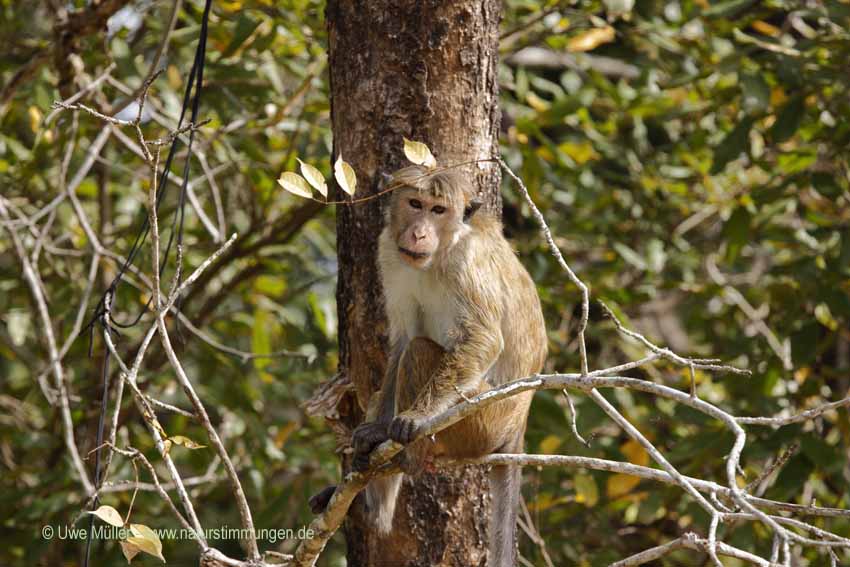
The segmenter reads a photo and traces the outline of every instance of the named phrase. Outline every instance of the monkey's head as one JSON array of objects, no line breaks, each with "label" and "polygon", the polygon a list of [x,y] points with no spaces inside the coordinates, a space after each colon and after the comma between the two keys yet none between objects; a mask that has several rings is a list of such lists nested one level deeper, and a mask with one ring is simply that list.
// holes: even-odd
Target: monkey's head
[{"label": "monkey's head", "polygon": [[410,166],[397,171],[392,177],[393,192],[389,214],[390,231],[398,248],[399,255],[406,264],[419,269],[428,269],[443,254],[449,251],[470,229],[470,223],[474,214],[481,206],[481,202],[473,199],[472,192],[463,176],[455,170],[442,170],[433,172],[422,166]]}]

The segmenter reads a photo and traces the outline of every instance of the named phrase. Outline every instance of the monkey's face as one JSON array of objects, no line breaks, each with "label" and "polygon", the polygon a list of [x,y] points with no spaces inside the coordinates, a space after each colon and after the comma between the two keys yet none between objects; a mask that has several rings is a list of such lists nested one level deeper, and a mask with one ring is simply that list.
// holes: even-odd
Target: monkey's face
[{"label": "monkey's face", "polygon": [[437,256],[456,242],[464,225],[462,218],[463,212],[448,199],[436,197],[430,191],[421,191],[414,188],[402,188],[394,193],[391,219],[393,232],[401,259],[410,266],[419,269],[426,269],[430,267]]}]

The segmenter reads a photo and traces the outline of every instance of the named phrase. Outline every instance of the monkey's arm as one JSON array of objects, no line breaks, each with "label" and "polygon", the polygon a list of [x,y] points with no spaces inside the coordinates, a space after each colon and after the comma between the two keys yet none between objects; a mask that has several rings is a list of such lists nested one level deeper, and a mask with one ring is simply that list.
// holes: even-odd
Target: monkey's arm
[{"label": "monkey's arm", "polygon": [[503,349],[504,343],[498,322],[494,321],[464,322],[461,329],[461,337],[443,358],[439,368],[429,383],[420,391],[411,407],[392,419],[389,429],[389,438],[401,443],[409,443],[416,435],[424,420],[444,411],[466,397],[473,396],[483,391],[486,386],[484,375],[491,366],[495,363]]}]

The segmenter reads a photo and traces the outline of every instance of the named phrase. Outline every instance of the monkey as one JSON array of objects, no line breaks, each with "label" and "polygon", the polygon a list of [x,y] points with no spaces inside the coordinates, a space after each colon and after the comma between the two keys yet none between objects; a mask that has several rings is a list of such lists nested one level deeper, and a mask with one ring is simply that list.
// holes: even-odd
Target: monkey
[{"label": "monkey", "polygon": [[[471,186],[462,175],[453,169],[432,170],[416,165],[399,170],[390,178],[394,188],[379,241],[378,262],[389,326],[390,356],[382,386],[370,401],[365,421],[352,432],[354,470],[367,469],[371,451],[388,438],[405,445],[403,471],[420,471],[440,457],[475,458],[494,453],[521,453],[533,390],[488,405],[430,438],[416,439],[424,421],[469,398],[510,381],[541,372],[547,352],[547,337],[541,306],[534,282],[504,237],[500,220],[474,197]],[[518,466],[493,466],[489,473],[492,513],[489,524],[488,566],[503,567],[516,565],[515,528],[521,478]],[[371,480],[365,491],[367,508],[381,535],[390,532],[403,472]],[[310,500],[316,514],[326,507],[335,487],[330,487]]]}]

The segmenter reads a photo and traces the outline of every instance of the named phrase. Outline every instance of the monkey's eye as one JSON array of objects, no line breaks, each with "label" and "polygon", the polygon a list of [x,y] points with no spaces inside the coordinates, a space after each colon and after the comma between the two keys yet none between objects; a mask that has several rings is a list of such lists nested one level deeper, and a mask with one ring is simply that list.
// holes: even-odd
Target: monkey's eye
[{"label": "monkey's eye", "polygon": [[412,208],[417,209],[422,209],[423,206],[421,201],[420,201],[416,199],[410,199],[409,203]]},{"label": "monkey's eye", "polygon": [[439,215],[443,214],[446,210],[446,207],[437,205],[432,208],[431,211],[436,214]]}]

